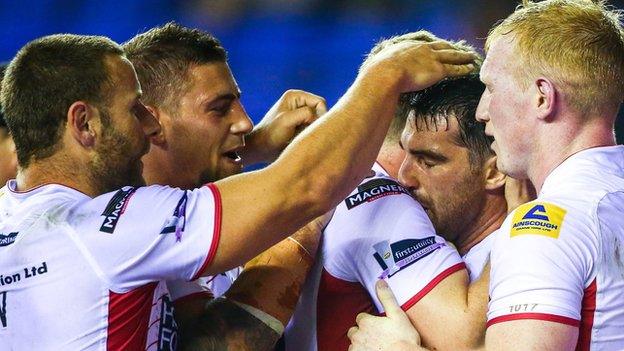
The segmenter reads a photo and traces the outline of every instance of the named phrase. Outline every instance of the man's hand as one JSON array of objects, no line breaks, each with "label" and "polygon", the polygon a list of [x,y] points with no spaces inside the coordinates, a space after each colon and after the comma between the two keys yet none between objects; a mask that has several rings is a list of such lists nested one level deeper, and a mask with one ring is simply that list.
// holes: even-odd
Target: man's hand
[{"label": "man's hand", "polygon": [[525,203],[536,199],[536,191],[534,187],[531,182],[527,179],[521,180],[515,179],[507,176],[505,182],[505,196],[507,203],[507,212],[510,213],[514,210],[519,206]]},{"label": "man's hand", "polygon": [[287,90],[266,114],[262,120],[246,138],[246,146],[243,151],[243,159],[248,165],[260,162],[271,162],[277,158],[281,152],[294,138],[298,133],[327,111],[325,99],[319,96],[300,90]]},{"label": "man's hand", "polygon": [[348,351],[365,351],[369,350],[382,351],[386,350],[399,351],[415,351],[426,350],[420,346],[420,337],[418,333],[412,325],[408,317],[398,304],[391,290],[385,281],[381,280],[376,283],[376,289],[377,295],[386,312],[386,317],[377,317],[364,313],[360,313],[356,318],[357,326],[350,328],[347,335],[352,343]]},{"label": "man's hand", "polygon": [[[385,77],[390,81],[395,81],[399,82],[398,88],[400,93],[422,90],[445,78],[459,76],[471,73],[475,70],[474,60],[478,58],[475,54],[455,49],[448,43],[440,40],[431,42],[413,41],[404,41],[388,45],[377,53],[367,58],[360,70],[360,75],[377,79]],[[369,71],[375,71],[374,75]]]}]

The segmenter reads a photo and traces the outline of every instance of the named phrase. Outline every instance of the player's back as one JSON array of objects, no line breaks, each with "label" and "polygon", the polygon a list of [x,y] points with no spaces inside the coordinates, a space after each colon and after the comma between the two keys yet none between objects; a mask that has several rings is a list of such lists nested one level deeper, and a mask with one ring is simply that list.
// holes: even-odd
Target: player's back
[{"label": "player's back", "polygon": [[102,309],[108,309],[107,299],[108,291],[104,291],[100,278],[82,248],[73,240],[77,234],[67,223],[68,214],[87,196],[73,190],[59,192],[53,187],[38,188],[27,193],[6,194],[9,190],[5,187],[0,192],[0,332],[0,350],[36,350],[105,349],[105,345],[92,345],[92,341],[103,340],[98,334],[105,332],[107,320],[99,320],[102,315]]}]

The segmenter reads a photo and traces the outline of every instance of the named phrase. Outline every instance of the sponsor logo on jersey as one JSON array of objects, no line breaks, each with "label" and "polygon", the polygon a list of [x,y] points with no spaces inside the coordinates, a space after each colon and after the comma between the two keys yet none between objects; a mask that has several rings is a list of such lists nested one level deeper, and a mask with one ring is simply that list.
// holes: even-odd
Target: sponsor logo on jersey
[{"label": "sponsor logo on jersey", "polygon": [[520,206],[514,213],[512,223],[510,237],[530,234],[547,236],[555,239],[559,237],[560,232],[566,212],[566,210],[556,205],[543,202],[532,202]]},{"label": "sponsor logo on jersey", "polygon": [[0,326],[3,328],[7,328],[6,304],[6,302],[7,293],[5,290],[4,292],[0,292]]},{"label": "sponsor logo on jersey", "polygon": [[136,188],[128,187],[130,188],[122,189],[118,190],[108,203],[105,209],[101,215],[105,218],[100,228],[100,232],[113,233],[119,219],[124,212],[131,196],[136,190]]},{"label": "sponsor logo on jersey", "polygon": [[6,235],[0,234],[0,247],[6,246],[10,245],[14,243],[18,234],[18,232],[12,232]]},{"label": "sponsor logo on jersey", "polygon": [[178,327],[174,317],[174,306],[167,295],[164,295],[160,298],[162,299],[158,343],[157,351],[174,351],[177,349],[178,337]]},{"label": "sponsor logo on jersey", "polygon": [[186,190],[183,195],[178,202],[175,208],[173,213],[170,217],[166,219],[161,230],[160,234],[176,233],[176,240],[180,242],[182,233],[185,227],[185,215],[186,211],[187,195]]},{"label": "sponsor logo on jersey", "polygon": [[430,236],[422,239],[406,239],[391,244],[386,240],[379,242],[373,246],[375,252],[373,256],[381,267],[383,271],[379,277],[381,279],[392,276],[401,270],[427,256],[441,247],[447,245],[443,242],[437,243],[434,236]]},{"label": "sponsor logo on jersey", "polygon": [[349,210],[362,204],[367,202],[371,202],[380,198],[391,195],[405,194],[409,195],[408,191],[395,181],[388,179],[373,179],[363,184],[358,187],[358,192],[346,198],[345,201],[346,206]]}]

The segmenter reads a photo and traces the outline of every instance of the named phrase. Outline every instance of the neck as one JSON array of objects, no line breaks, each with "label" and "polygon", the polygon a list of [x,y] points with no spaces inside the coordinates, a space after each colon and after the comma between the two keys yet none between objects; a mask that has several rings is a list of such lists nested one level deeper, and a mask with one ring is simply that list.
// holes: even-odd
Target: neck
[{"label": "neck", "polygon": [[88,171],[76,163],[71,163],[63,162],[65,157],[62,154],[58,153],[43,160],[36,161],[32,161],[27,168],[19,168],[16,178],[17,191],[27,191],[42,185],[49,184],[58,184],[72,188],[89,196],[94,197],[100,195],[97,186],[93,182]]},{"label": "neck", "polygon": [[500,194],[487,194],[484,208],[479,213],[474,224],[470,226],[466,232],[459,235],[457,240],[454,242],[460,255],[464,255],[473,247],[479,243],[496,230],[500,228],[507,215],[507,207],[503,192],[501,190]]},{"label": "neck", "polygon": [[393,179],[398,179],[398,174],[402,163],[405,156],[405,152],[399,147],[394,145],[399,145],[396,141],[392,143],[390,142],[384,142],[376,160]]},{"label": "neck", "polygon": [[183,173],[184,171],[172,165],[167,158],[168,154],[167,151],[161,149],[158,146],[152,145],[150,150],[142,159],[143,164],[144,164],[142,173],[146,183],[146,185],[166,185],[174,187],[179,187],[183,189],[191,189],[195,186],[188,187],[190,186],[181,182],[183,180],[187,178],[181,174],[176,174],[175,170]]},{"label": "neck", "polygon": [[596,147],[616,145],[613,129],[613,124],[604,118],[594,117],[583,125],[570,126],[556,137],[541,138],[540,140],[545,140],[544,145],[540,145],[539,152],[534,152],[535,159],[531,161],[532,166],[527,171],[527,175],[535,187],[538,194],[539,194],[544,183],[549,174],[569,157],[581,151]]}]

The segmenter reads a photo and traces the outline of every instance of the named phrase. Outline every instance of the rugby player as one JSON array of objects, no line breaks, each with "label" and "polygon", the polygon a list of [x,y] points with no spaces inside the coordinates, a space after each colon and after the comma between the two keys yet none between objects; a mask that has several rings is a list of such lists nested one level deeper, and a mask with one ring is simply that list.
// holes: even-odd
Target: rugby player
[{"label": "rugby player", "polygon": [[[131,350],[160,347],[148,330],[154,290],[159,280],[194,279],[199,276],[214,275],[242,264],[336,205],[367,173],[384,139],[399,93],[425,88],[448,76],[462,75],[474,69],[474,55],[452,49],[448,43],[399,43],[387,48],[362,66],[356,80],[337,105],[295,139],[274,163],[261,170],[233,176],[191,191],[163,186],[143,187],[141,159],[149,149],[149,139],[157,135],[161,127],[141,102],[141,90],[133,66],[125,57],[122,48],[107,38],[66,34],[43,37],[26,44],[13,59],[2,82],[1,103],[16,146],[19,167],[16,181],[10,181],[0,196],[0,231],[5,238],[0,249],[1,325],[0,336],[8,349],[44,349]],[[301,103],[316,109],[318,102],[306,100]],[[349,137],[337,138],[348,129]]]},{"label": "rugby player", "polygon": [[[493,136],[498,168],[511,176],[530,179],[538,192],[537,199],[519,207],[506,218],[493,243],[486,350],[620,350],[624,348],[624,282],[622,275],[624,264],[624,206],[624,148],[616,145],[613,129],[616,117],[624,92],[624,37],[620,14],[603,3],[580,0],[549,0],[541,2],[526,2],[491,31],[486,42],[487,56],[481,71],[481,79],[486,85],[476,117],[487,124],[486,133]],[[406,327],[405,318],[389,298],[386,306],[397,314],[391,319],[369,319],[360,328],[358,340],[369,340],[384,327],[398,332],[378,344],[357,342],[352,350],[396,350],[391,345],[398,341],[406,347],[417,342],[417,336]],[[382,295],[390,291],[382,286]]]},{"label": "rugby player", "polygon": [[[371,174],[339,205],[325,231],[316,264],[307,282],[296,312],[285,334],[285,345],[288,350],[347,350],[349,343],[347,332],[360,312],[384,311],[374,292],[375,282],[382,276],[397,295],[402,308],[419,329],[426,344],[436,349],[463,349],[482,343],[487,299],[487,278],[467,290],[468,277],[464,263],[453,247],[446,245],[445,239],[454,243],[464,257],[472,282],[480,276],[489,255],[489,234],[500,227],[507,213],[504,189],[506,177],[497,170],[495,157],[489,146],[491,140],[485,134],[483,124],[475,121],[475,112],[484,87],[475,73],[467,76],[442,81],[422,91],[404,94]],[[388,44],[409,40],[432,42],[439,39],[424,30],[388,39],[371,50],[371,58]],[[465,335],[460,332],[463,323],[483,326],[469,330]],[[458,49],[474,53],[473,48],[461,43],[452,43]],[[448,328],[457,330],[455,338],[448,338]],[[395,180],[397,176],[406,187],[404,188]],[[413,201],[411,194],[421,202]]]},{"label": "rugby player", "polygon": [[[252,123],[241,103],[239,89],[227,62],[227,54],[217,39],[205,32],[169,23],[136,36],[123,45],[126,55],[135,68],[143,92],[142,101],[160,123],[161,131],[151,139],[151,150],[143,157],[144,167],[143,174],[147,184],[169,185],[189,190],[241,172],[243,163],[272,162],[298,131],[316,119],[326,108],[323,98],[301,91],[287,91],[252,132]],[[176,281],[166,283],[168,291],[163,290],[154,297],[161,301],[167,301],[167,292],[175,307],[176,324],[183,332],[182,340],[197,350],[200,344],[209,345],[215,349],[227,349],[227,344],[236,343],[237,347],[257,350],[272,349],[292,313],[299,291],[312,262],[310,255],[315,254],[320,234],[314,224],[264,253],[248,265],[243,277],[228,294],[228,299],[220,299],[205,307],[206,303],[224,294],[240,273],[240,267],[211,277],[201,278],[196,282]],[[239,306],[246,302],[277,318],[278,330],[274,330]],[[299,100],[317,101],[317,110],[297,105]],[[204,314],[203,331],[199,331],[197,318]],[[279,299],[284,295],[293,295],[288,299]],[[215,157],[225,153],[228,158]]]},{"label": "rugby player", "polygon": [[[17,159],[15,151],[15,146],[10,135],[2,110],[0,105],[0,184],[5,184],[10,179],[14,179],[17,171]],[[0,81],[2,80],[7,64],[0,64]]]}]

